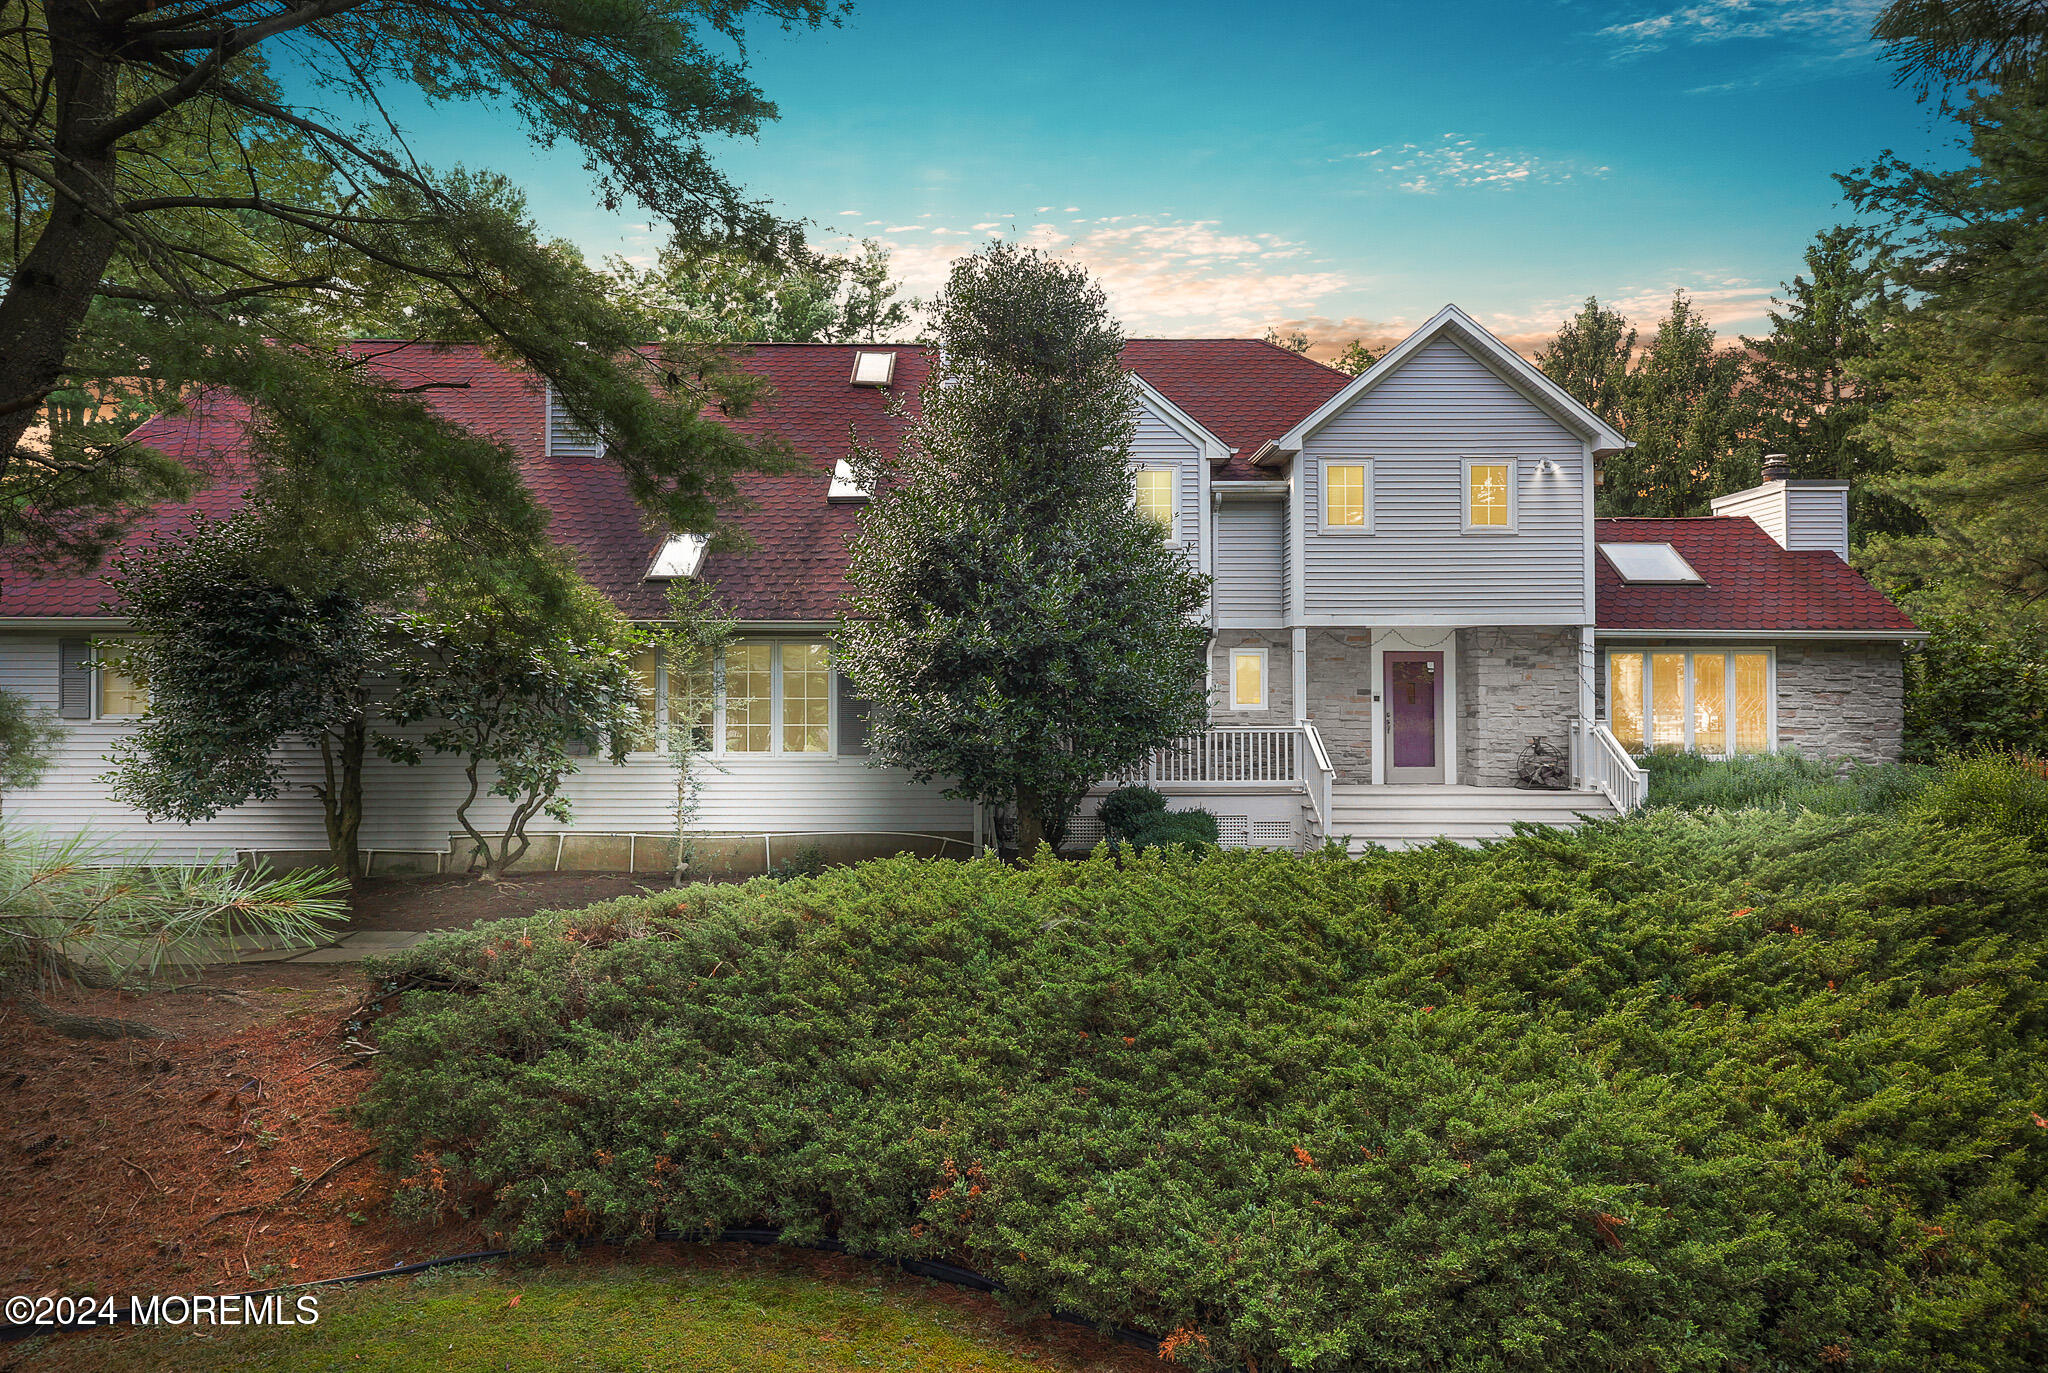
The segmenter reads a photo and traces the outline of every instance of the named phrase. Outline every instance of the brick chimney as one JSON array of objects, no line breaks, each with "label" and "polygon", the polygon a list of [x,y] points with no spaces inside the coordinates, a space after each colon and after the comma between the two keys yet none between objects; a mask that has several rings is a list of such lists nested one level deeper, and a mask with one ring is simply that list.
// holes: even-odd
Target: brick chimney
[{"label": "brick chimney", "polygon": [[1714,498],[1710,504],[1714,515],[1748,517],[1787,550],[1825,549],[1848,561],[1848,483],[1844,481],[1792,479],[1790,458],[1784,454],[1766,455],[1762,466],[1763,484]]}]

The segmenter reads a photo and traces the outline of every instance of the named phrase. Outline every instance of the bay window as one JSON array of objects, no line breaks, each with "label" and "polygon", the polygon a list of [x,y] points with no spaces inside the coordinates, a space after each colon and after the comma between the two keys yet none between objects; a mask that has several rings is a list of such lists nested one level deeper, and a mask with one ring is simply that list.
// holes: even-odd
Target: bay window
[{"label": "bay window", "polygon": [[1687,751],[1718,755],[1771,750],[1774,728],[1772,655],[1766,650],[1644,649],[1607,652],[1607,718],[1618,741],[1633,753]]}]

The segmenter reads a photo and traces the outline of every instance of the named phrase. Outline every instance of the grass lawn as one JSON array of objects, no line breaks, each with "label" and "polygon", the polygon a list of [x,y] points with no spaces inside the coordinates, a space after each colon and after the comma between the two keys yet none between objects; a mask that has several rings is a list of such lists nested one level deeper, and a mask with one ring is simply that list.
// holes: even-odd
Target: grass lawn
[{"label": "grass lawn", "polygon": [[746,1268],[601,1266],[508,1271],[496,1264],[321,1290],[318,1325],[197,1334],[183,1330],[60,1337],[27,1358],[21,1370],[151,1371],[172,1368],[308,1373],[318,1370],[552,1370],[556,1369],[821,1370],[948,1370],[957,1373],[1001,1373],[1025,1369],[1111,1370],[1151,1361],[1138,1350],[1126,1356],[1090,1336],[1046,1341],[1007,1326],[990,1302],[962,1299],[948,1290],[851,1265],[838,1282],[809,1265],[766,1257]]}]

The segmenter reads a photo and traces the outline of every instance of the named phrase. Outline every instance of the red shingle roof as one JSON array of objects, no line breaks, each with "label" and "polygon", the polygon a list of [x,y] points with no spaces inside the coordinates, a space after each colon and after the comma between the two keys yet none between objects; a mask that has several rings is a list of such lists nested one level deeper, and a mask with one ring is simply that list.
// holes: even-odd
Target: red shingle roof
[{"label": "red shingle roof", "polygon": [[1747,517],[1609,518],[1595,521],[1599,542],[1670,543],[1704,579],[1704,585],[1628,585],[1602,556],[1595,555],[1596,618],[1599,631],[1697,632],[1719,630],[1803,632],[1870,632],[1875,636],[1914,629],[1913,621],[1830,550],[1787,551]]},{"label": "red shingle roof", "polygon": [[[845,589],[842,575],[860,506],[824,499],[833,465],[850,453],[854,437],[886,446],[899,436],[903,421],[886,413],[893,393],[915,393],[928,373],[923,353],[915,346],[876,345],[899,353],[891,390],[849,385],[855,345],[755,345],[742,361],[773,384],[773,398],[733,426],[748,434],[778,433],[809,462],[803,472],[742,480],[748,506],[728,520],[756,544],[752,552],[710,554],[700,574],[734,615],[747,620],[829,620],[838,614]],[[363,345],[378,370],[407,384],[441,383],[423,395],[442,414],[512,446],[561,543],[575,552],[584,575],[630,615],[651,619],[664,611],[664,587],[643,579],[662,538],[628,496],[623,478],[607,460],[547,455],[543,391],[535,380],[469,346]],[[1624,586],[1603,559],[1595,558],[1600,629],[1686,632],[1715,629],[1889,631],[1913,628],[1907,618],[1830,552],[1787,553],[1746,518],[1601,521],[1600,540],[1672,542],[1707,580],[1705,587]],[[1349,382],[1345,375],[1260,340],[1131,340],[1125,352],[1132,370],[1238,453],[1215,475],[1224,480],[1263,478],[1246,460]],[[139,547],[176,530],[197,510],[218,517],[239,504],[245,410],[237,400],[203,396],[187,414],[150,420],[136,436],[196,467],[222,474],[192,502],[158,510],[138,525],[126,544]],[[44,578],[0,563],[0,617],[90,616],[105,613],[106,589],[94,574]]]}]

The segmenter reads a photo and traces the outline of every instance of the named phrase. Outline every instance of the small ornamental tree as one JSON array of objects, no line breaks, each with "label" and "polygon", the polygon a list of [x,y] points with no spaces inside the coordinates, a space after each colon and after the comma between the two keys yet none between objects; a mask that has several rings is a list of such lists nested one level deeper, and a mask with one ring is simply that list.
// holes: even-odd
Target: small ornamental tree
[{"label": "small ornamental tree", "polygon": [[117,562],[109,580],[138,637],[120,646],[129,669],[150,683],[150,710],[111,754],[113,795],[154,819],[195,822],[248,802],[276,798],[292,783],[282,745],[301,742],[319,749],[323,772],[312,788],[321,801],[333,864],[351,881],[363,876],[357,838],[363,814],[363,773],[371,713],[368,678],[388,660],[377,622],[339,568],[299,568],[300,587],[279,580],[261,521],[252,510],[224,523],[196,518],[187,533]]},{"label": "small ornamental tree", "polygon": [[[428,752],[461,756],[467,788],[454,816],[473,846],[472,868],[484,881],[494,881],[531,847],[525,828],[539,814],[569,824],[572,805],[559,789],[578,769],[577,753],[601,754],[616,766],[647,736],[634,660],[639,637],[588,588],[576,613],[560,621],[525,621],[487,606],[445,614],[404,614],[397,622],[409,648],[386,714],[395,726],[428,725],[421,736],[386,735],[374,743],[382,757],[417,766]],[[508,804],[495,835],[486,835],[470,812],[485,795],[503,798]]]},{"label": "small ornamental tree", "polygon": [[1128,460],[1137,397],[1121,361],[1122,337],[1100,290],[1081,269],[1020,247],[997,243],[958,262],[930,315],[933,365],[920,397],[921,410],[897,454],[862,453],[876,497],[863,513],[847,576],[854,589],[841,631],[839,665],[870,704],[870,755],[946,785],[948,795],[997,805],[1006,850],[1031,852],[1041,840],[1057,845],[1087,788],[1203,724],[1206,714],[1204,605],[1207,587],[1181,547],[1135,509]]}]

